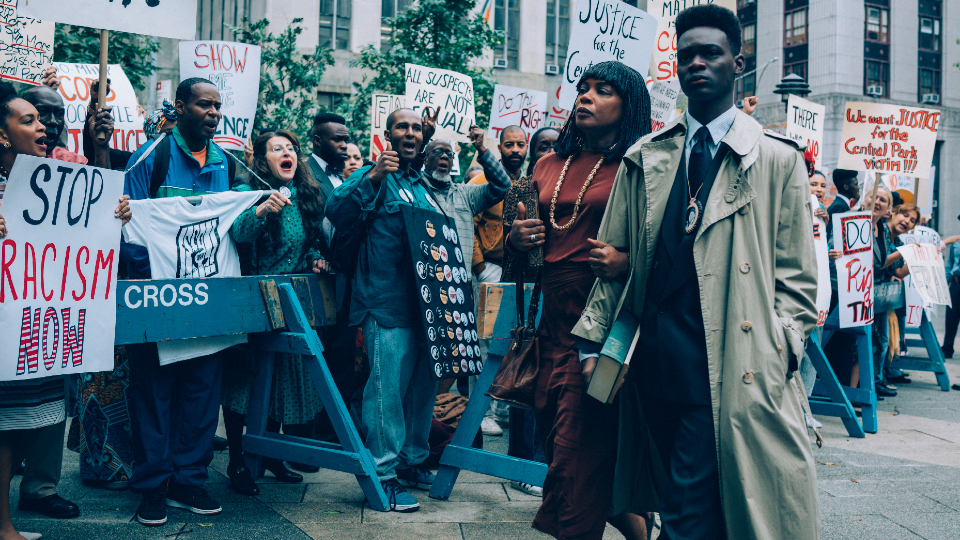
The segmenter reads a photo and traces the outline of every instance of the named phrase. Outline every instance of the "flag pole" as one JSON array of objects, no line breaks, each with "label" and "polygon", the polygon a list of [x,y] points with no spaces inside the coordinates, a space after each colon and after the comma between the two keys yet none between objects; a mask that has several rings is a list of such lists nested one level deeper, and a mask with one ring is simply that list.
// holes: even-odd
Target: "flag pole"
[{"label": "flag pole", "polygon": [[[108,79],[108,43],[109,41],[108,30],[104,29],[100,31],[99,79],[98,92],[98,109],[104,107],[106,102]],[[97,138],[101,143],[107,139],[110,134],[104,130],[96,133]],[[92,114],[96,114],[95,110]]]}]

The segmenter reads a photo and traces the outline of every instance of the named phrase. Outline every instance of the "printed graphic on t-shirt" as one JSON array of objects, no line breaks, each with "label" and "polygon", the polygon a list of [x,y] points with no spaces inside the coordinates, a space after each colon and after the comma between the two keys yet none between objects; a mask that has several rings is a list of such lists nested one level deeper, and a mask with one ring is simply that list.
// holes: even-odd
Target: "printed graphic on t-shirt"
[{"label": "printed graphic on t-shirt", "polygon": [[220,220],[219,216],[198,222],[181,226],[176,238],[177,252],[177,267],[176,278],[203,278],[217,275],[219,271],[217,256],[221,241],[218,230]]}]

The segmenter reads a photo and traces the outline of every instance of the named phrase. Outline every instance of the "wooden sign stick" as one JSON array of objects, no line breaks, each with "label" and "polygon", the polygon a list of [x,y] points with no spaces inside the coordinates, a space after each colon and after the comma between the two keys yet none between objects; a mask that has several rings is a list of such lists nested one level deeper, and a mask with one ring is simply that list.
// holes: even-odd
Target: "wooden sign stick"
[{"label": "wooden sign stick", "polygon": [[[97,109],[104,107],[106,102],[108,79],[108,43],[109,41],[108,30],[102,29],[100,35],[99,77]],[[100,131],[96,134],[98,141],[102,142],[107,139],[110,133],[105,131]],[[92,114],[96,114],[95,110]]]},{"label": "wooden sign stick", "polygon": [[[872,193],[870,199],[873,205],[877,204],[876,203],[876,198],[879,186],[881,181],[881,173],[877,172],[875,175],[875,181]],[[864,207],[864,211],[869,211],[871,214],[871,222],[875,230],[880,217],[873,216],[873,207],[868,209]]]}]

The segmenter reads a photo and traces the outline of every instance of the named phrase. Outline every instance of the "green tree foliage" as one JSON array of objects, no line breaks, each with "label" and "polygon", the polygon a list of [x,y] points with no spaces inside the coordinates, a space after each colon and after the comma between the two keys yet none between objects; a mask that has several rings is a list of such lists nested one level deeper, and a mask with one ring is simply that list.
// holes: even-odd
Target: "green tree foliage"
[{"label": "green tree foliage", "polygon": [[295,133],[303,144],[309,144],[313,118],[321,108],[318,102],[317,88],[326,68],[335,61],[329,50],[318,46],[312,54],[301,54],[297,49],[297,38],[302,33],[301,18],[297,18],[277,36],[269,32],[267,18],[253,23],[244,17],[243,26],[231,29],[238,31],[238,41],[261,46],[261,72],[258,105],[254,127],[254,134],[263,128],[274,127],[287,129]]},{"label": "green tree foliage", "polygon": [[[146,82],[156,69],[152,55],[160,50],[160,44],[148,37],[130,33],[110,31],[109,39],[108,63],[121,65],[126,75],[135,89],[141,91],[146,88]],[[100,31],[96,29],[56,23],[55,30],[54,62],[99,64]]]},{"label": "green tree foliage", "polygon": [[[353,61],[354,65],[374,72],[372,77],[364,76],[362,83],[354,83],[355,93],[340,109],[341,114],[347,117],[352,138],[360,146],[362,155],[369,155],[369,109],[373,93],[405,94],[405,63],[411,63],[455,71],[472,77],[475,99],[477,123],[482,126],[487,125],[495,80],[490,69],[481,69],[475,65],[492,46],[502,43],[502,32],[493,30],[484,20],[481,13],[469,13],[478,0],[420,0],[390,22],[394,37],[389,48],[380,51],[371,45],[366,46]],[[460,152],[461,170],[465,171],[473,152]]]}]

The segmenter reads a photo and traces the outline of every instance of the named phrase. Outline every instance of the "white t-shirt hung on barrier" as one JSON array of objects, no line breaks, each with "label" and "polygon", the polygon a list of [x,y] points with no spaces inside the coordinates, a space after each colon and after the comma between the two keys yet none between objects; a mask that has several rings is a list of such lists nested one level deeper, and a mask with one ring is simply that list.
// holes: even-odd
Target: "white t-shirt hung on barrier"
[{"label": "white t-shirt hung on barrier", "polygon": [[[122,229],[125,242],[148,247],[152,279],[231,277],[240,276],[240,266],[236,247],[228,232],[235,219],[264,195],[261,191],[227,192],[202,196],[200,204],[193,206],[183,197],[129,201],[134,218]],[[246,335],[236,335],[157,342],[161,365],[208,355],[246,341]],[[154,302],[166,305],[164,295],[160,293]]]}]

